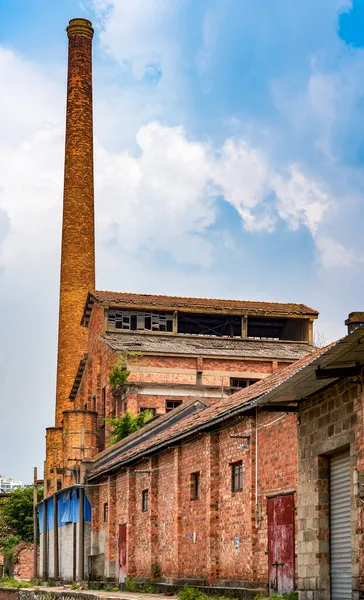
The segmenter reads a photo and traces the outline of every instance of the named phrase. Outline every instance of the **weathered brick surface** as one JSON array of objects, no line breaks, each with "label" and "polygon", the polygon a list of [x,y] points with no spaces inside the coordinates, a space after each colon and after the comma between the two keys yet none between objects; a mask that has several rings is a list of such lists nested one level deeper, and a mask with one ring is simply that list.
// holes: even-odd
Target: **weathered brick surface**
[{"label": "weathered brick surface", "polygon": [[62,239],[59,327],[56,408],[56,426],[61,424],[63,410],[69,409],[69,395],[78,366],[79,361],[87,348],[87,331],[79,325],[88,291],[95,288],[94,219],[93,146],[92,107],[92,42],[93,30],[90,23],[82,19],[71,22],[68,28],[69,45],[65,161]]},{"label": "weathered brick surface", "polygon": [[[15,558],[14,571],[14,577],[23,580],[29,580],[33,577],[34,571],[34,544],[29,544],[21,543],[14,549],[13,554]],[[39,548],[37,548],[38,558],[39,562]]]},{"label": "weathered brick surface", "polygon": [[[141,461],[130,469],[123,469],[116,474],[114,515],[106,524],[102,518],[104,502],[110,502],[108,494],[109,480],[102,478],[93,494],[93,525],[99,539],[105,539],[105,564],[110,563],[109,574],[118,564],[117,536],[119,524],[127,524],[127,573],[150,578],[152,563],[159,563],[164,578],[189,578],[206,580],[211,583],[220,580],[238,580],[244,584],[266,585],[268,565],[267,548],[267,496],[295,490],[297,461],[296,422],[294,415],[280,416],[275,413],[258,413],[257,427],[258,431],[258,501],[262,507],[262,520],[257,527],[255,519],[256,469],[256,414],[241,419],[238,423],[210,434],[206,434],[148,460]],[[233,493],[231,489],[231,463],[243,460],[243,490]],[[191,472],[200,471],[200,499],[191,500]],[[149,512],[142,512],[142,492],[145,488],[149,490]],[[249,447],[245,450],[240,448],[241,438],[231,437],[239,434],[250,435]],[[234,536],[239,536],[239,546],[234,545]],[[93,551],[102,552],[101,545]]]},{"label": "weathered brick surface", "polygon": [[[63,411],[71,408],[69,396],[81,357],[87,350],[87,330],[79,325],[88,291],[95,288],[94,212],[93,153],[92,98],[92,42],[93,30],[90,22],[83,19],[73,19],[67,30],[69,41],[67,101],[64,188],[62,234],[62,246],[60,292],[57,377],[55,426],[60,428],[63,418]],[[47,471],[51,461],[52,449],[47,447]]]},{"label": "weathered brick surface", "polygon": [[363,503],[358,497],[357,472],[364,470],[363,392],[357,384],[348,379],[335,384],[301,405],[299,420],[299,469],[298,492],[299,499],[298,518],[298,555],[299,587],[301,600],[325,600],[329,598],[330,582],[329,511],[329,456],[345,449],[350,449],[352,476],[352,500],[351,504],[352,526],[352,560],[353,590],[363,593],[364,554]]},{"label": "weathered brick surface", "polygon": [[[62,445],[64,461],[63,488],[74,483],[70,469],[80,464],[80,460],[82,456],[80,447],[84,447],[83,455],[85,459],[90,458],[97,452],[97,413],[88,411],[64,411],[63,416],[63,424]],[[84,432],[83,445],[81,436],[82,428]]]},{"label": "weathered brick surface", "polygon": [[[264,377],[284,367],[288,363],[267,360],[239,358],[233,359],[204,357],[160,356],[138,354],[128,357],[129,381],[129,390],[124,401],[114,399],[109,383],[109,375],[120,356],[102,341],[102,337],[105,327],[104,307],[94,303],[89,323],[88,358],[75,403],[75,410],[98,411],[98,428],[104,426],[104,417],[119,416],[127,410],[135,414],[142,408],[153,408],[158,415],[166,413],[166,400],[185,400],[192,392],[185,394],[177,392],[185,386],[196,387],[196,395],[202,395],[209,402],[214,402],[230,390],[230,377],[252,378],[251,379]],[[201,385],[215,387],[215,392],[211,393],[195,386]],[[106,392],[105,416],[102,412],[102,402],[103,388]],[[107,439],[109,429],[106,425]],[[202,375],[198,381],[198,373]]]}]

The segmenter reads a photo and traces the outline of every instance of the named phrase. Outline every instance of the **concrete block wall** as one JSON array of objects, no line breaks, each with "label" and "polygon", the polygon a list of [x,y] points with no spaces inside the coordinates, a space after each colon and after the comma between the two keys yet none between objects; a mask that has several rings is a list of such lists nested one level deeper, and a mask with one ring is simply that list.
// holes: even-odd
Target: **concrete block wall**
[{"label": "concrete block wall", "polygon": [[328,600],[330,596],[329,494],[329,457],[333,454],[349,448],[351,459],[351,481],[352,549],[353,547],[352,564],[354,599],[364,592],[364,556],[363,503],[358,497],[358,472],[364,470],[363,393],[360,386],[348,379],[335,384],[301,405],[299,416],[299,468],[298,491],[299,502],[298,513],[298,563],[300,600]]}]

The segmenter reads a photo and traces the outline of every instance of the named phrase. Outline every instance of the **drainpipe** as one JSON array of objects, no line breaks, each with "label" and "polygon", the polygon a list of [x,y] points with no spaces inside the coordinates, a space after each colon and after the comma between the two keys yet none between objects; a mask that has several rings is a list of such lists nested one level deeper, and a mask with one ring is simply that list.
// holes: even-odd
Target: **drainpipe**
[{"label": "drainpipe", "polygon": [[84,581],[84,489],[82,486],[79,490],[79,543],[78,566],[78,581]]},{"label": "drainpipe", "polygon": [[53,575],[55,579],[59,579],[59,562],[58,539],[58,512],[57,495],[55,492],[53,497],[54,517],[54,573]]},{"label": "drainpipe", "polygon": [[48,577],[48,554],[47,549],[48,543],[47,520],[47,503],[45,499],[43,502],[43,581],[47,581]]}]

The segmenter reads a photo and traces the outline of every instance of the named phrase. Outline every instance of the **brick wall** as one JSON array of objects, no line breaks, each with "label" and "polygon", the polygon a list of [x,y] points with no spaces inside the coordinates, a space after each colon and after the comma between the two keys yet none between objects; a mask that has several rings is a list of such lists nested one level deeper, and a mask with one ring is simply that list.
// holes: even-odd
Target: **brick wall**
[{"label": "brick wall", "polygon": [[301,405],[299,421],[299,475],[298,486],[299,498],[298,519],[299,569],[299,587],[301,600],[319,600],[329,598],[330,582],[329,509],[329,456],[349,448],[351,460],[351,496],[352,540],[352,562],[353,590],[364,592],[363,585],[364,562],[363,503],[358,497],[357,480],[357,471],[364,471],[363,412],[363,396],[360,387],[349,380],[345,380],[332,386]]},{"label": "brick wall", "polygon": [[[33,577],[34,573],[34,544],[29,544],[21,543],[14,549],[13,554],[15,558],[14,565],[14,572],[13,574],[15,578],[23,580],[29,580]],[[39,548],[37,548],[38,556],[38,562],[39,560]]]},{"label": "brick wall", "polygon": [[[119,524],[127,524],[127,573],[143,577],[151,577],[151,563],[159,563],[164,579],[191,579],[211,582],[228,580],[250,585],[266,585],[268,564],[267,549],[267,496],[295,491],[297,460],[295,415],[278,415],[274,413],[258,413],[258,500],[262,508],[262,519],[257,527],[255,519],[256,483],[256,414],[241,419],[238,423],[210,434],[201,435],[196,439],[116,473],[114,503],[113,516],[110,510],[107,524],[102,519],[104,503],[110,501],[110,479],[100,479],[93,495],[93,540],[106,540],[93,546],[93,553],[105,552],[105,574],[113,572],[117,578],[118,553],[117,540]],[[231,492],[231,464],[239,460],[243,462],[243,491]],[[200,472],[200,499],[191,499],[191,476],[193,472]],[[147,513],[142,511],[142,491],[149,490],[149,504]],[[247,450],[241,449],[242,438],[231,437],[238,434],[250,434]]]},{"label": "brick wall", "polygon": [[[208,357],[193,357],[138,355],[129,357],[128,363],[130,387],[125,400],[114,400],[109,383],[109,374],[120,356],[101,340],[104,329],[104,307],[94,304],[89,325],[88,359],[75,402],[75,410],[98,411],[98,430],[105,425],[104,417],[118,416],[127,410],[135,414],[142,408],[154,408],[157,414],[164,414],[166,410],[166,400],[185,400],[190,396],[196,384],[215,387],[214,393],[196,388],[196,394],[206,395],[206,400],[212,402],[229,393],[231,377],[254,378],[262,378],[287,365],[287,363],[260,359],[232,359]],[[103,387],[106,393],[106,413],[102,414],[102,401]],[[106,444],[108,440],[109,429],[106,424]],[[190,386],[189,391],[183,392],[183,386]],[[202,373],[199,382],[196,375],[198,371]]]}]

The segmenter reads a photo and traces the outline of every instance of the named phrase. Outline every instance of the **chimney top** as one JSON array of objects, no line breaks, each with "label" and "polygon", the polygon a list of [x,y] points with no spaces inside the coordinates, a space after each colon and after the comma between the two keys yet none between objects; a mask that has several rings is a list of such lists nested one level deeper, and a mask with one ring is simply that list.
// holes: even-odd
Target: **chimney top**
[{"label": "chimney top", "polygon": [[89,20],[81,18],[75,18],[70,20],[69,24],[66,30],[68,37],[80,35],[91,38],[92,39],[94,32],[94,28],[93,30],[92,24]]},{"label": "chimney top", "polygon": [[345,326],[346,324],[348,328],[348,333],[350,333],[356,328],[360,325],[364,325],[364,312],[352,312],[350,313],[349,313],[348,317],[345,322]]}]

